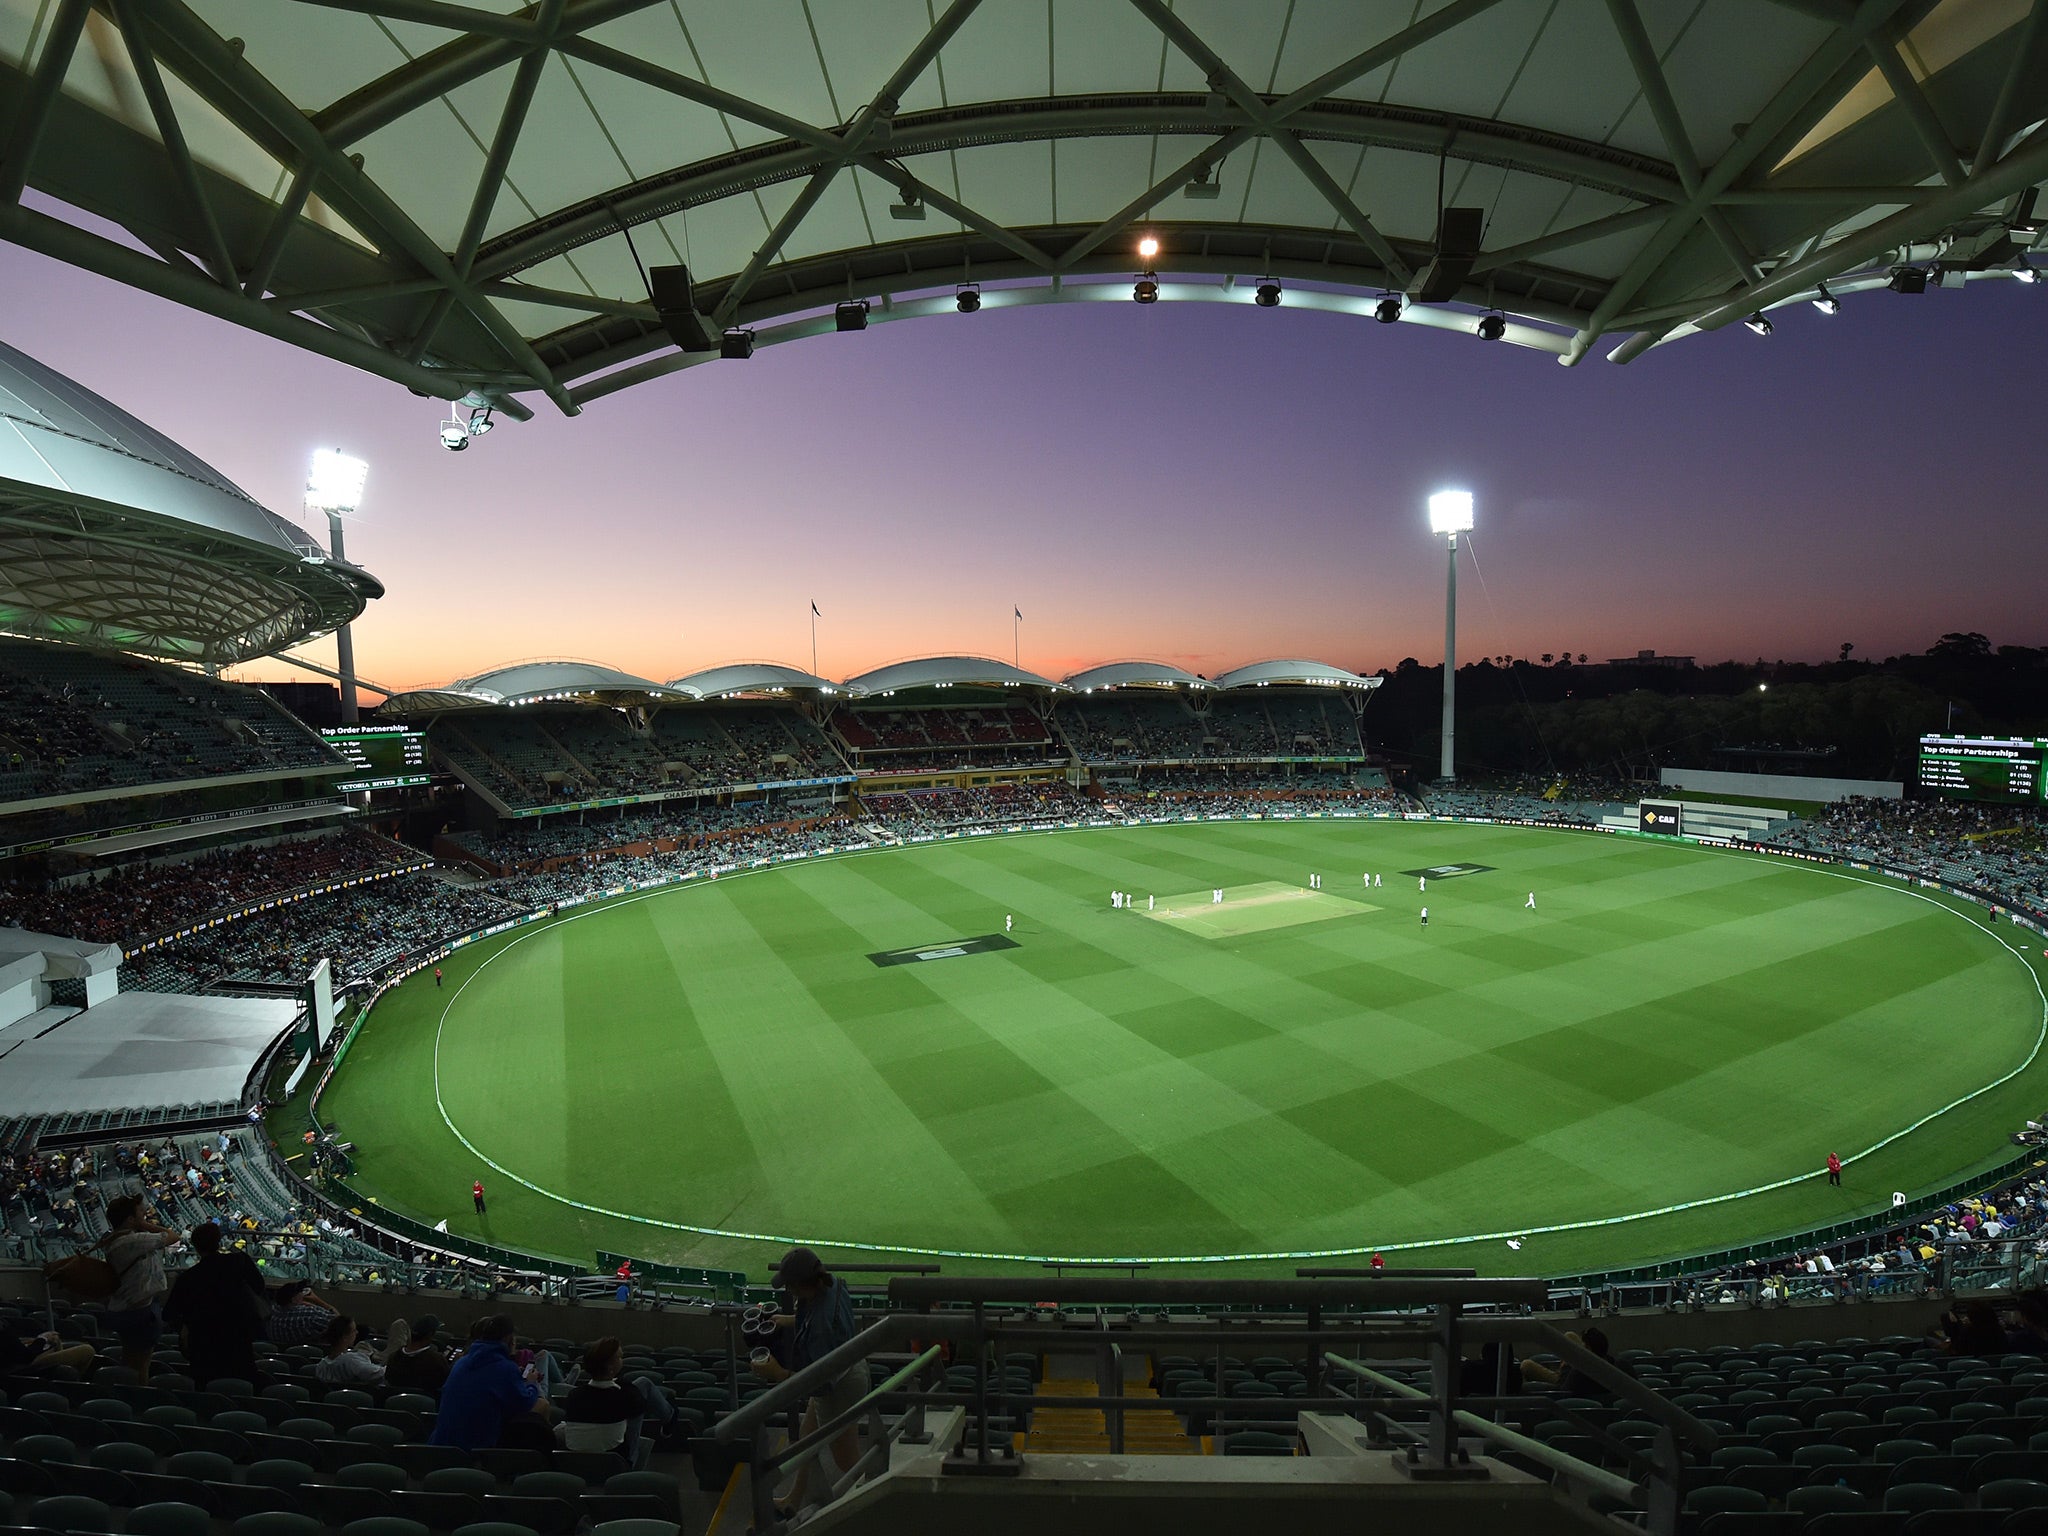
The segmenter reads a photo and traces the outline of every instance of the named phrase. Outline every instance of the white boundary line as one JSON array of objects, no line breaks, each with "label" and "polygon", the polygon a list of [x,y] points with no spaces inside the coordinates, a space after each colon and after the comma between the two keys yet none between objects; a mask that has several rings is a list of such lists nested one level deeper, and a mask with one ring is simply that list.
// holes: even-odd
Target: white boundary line
[{"label": "white boundary line", "polygon": [[[1620,1225],[1741,1200],[1821,1177],[1819,1169],[1741,1190],[1621,1215],[1458,1236],[1321,1249],[1223,1254],[1101,1256],[1037,1255],[842,1240],[809,1235],[754,1232],[692,1224],[611,1209],[558,1194],[502,1165],[481,1150],[454,1124],[441,1092],[441,1045],[449,1012],[469,985],[486,967],[525,940],[565,923],[649,898],[710,886],[701,880],[605,901],[530,927],[483,959],[448,997],[436,1027],[433,1060],[435,1106],[447,1128],[469,1152],[497,1174],[545,1198],[586,1213],[694,1235],[861,1252],[1027,1263],[1135,1262],[1165,1264],[1257,1262],[1349,1257],[1367,1253],[1439,1248]],[[2032,1066],[2048,1042],[2048,994],[2032,961],[1988,924],[1930,895],[1829,865],[1817,865],[1813,872],[1919,899],[1980,929],[2019,960],[2042,1003],[2042,1022],[2031,1050],[2020,1064],[1997,1079],[1950,1102],[1843,1160],[1846,1165],[1873,1155],[1955,1109],[2010,1082]],[[1746,850],[1695,846],[1697,851],[1770,863],[1772,855]],[[831,857],[901,851],[921,844],[856,850]],[[779,863],[726,875],[726,879],[787,867]],[[1128,831],[1099,827],[1044,829],[1051,831]]]}]

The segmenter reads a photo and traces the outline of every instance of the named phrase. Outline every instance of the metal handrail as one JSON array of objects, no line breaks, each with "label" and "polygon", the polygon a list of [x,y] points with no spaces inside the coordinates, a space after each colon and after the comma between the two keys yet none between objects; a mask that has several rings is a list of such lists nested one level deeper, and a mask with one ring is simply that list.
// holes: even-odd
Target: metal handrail
[{"label": "metal handrail", "polygon": [[1548,1283],[1539,1279],[1230,1279],[1208,1280],[1140,1277],[1066,1278],[901,1278],[889,1282],[891,1303],[924,1308],[943,1303],[1003,1304],[1192,1305],[1311,1308],[1352,1306],[1366,1311],[1405,1304],[1519,1308],[1541,1306],[1548,1300]]},{"label": "metal handrail", "polygon": [[[1607,1469],[1596,1466],[1469,1411],[1456,1408],[1450,1417],[1461,1427],[1554,1470],[1578,1480],[1595,1491],[1630,1504],[1639,1500],[1642,1493],[1641,1485]],[[1428,1393],[1333,1352],[1324,1355],[1325,1363],[1368,1381],[1391,1395],[1411,1401],[1430,1402]]]}]

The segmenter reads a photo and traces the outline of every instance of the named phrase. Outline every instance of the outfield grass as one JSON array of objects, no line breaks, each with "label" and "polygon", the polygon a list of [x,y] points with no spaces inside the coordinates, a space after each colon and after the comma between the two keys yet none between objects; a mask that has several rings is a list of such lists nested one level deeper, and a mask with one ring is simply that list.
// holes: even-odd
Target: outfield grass
[{"label": "outfield grass", "polygon": [[[2029,965],[1954,903],[1806,864],[1588,834],[1432,822],[1207,823],[962,840],[802,863],[609,903],[468,948],[380,1003],[322,1104],[361,1151],[361,1184],[400,1211],[512,1245],[584,1258],[599,1246],[679,1262],[754,1267],[787,1240],[1008,1256],[1219,1256],[1396,1248],[1653,1211],[1809,1174],[1832,1148],[1853,1161],[1840,1191],[1819,1180],[1639,1221],[1453,1248],[1485,1273],[1552,1271],[1638,1261],[1842,1219],[2002,1157],[2004,1134],[2038,1104],[2042,1065],[1863,1158],[1856,1155],[2023,1064],[2038,1045],[2044,1006]],[[1016,947],[880,967],[869,956],[1002,934],[1007,913]],[[1455,862],[1492,867],[1415,890],[1413,870]],[[491,1188],[490,1216],[474,1218],[466,1194],[476,1175]],[[1137,892],[1138,911],[1111,911],[1111,889]]]}]

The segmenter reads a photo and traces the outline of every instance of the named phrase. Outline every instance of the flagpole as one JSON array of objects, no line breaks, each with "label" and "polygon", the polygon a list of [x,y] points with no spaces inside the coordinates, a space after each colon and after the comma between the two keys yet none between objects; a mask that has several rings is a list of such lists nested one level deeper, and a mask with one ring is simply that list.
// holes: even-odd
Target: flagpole
[{"label": "flagpole", "polygon": [[811,646],[813,661],[813,675],[818,676],[817,640],[816,631],[818,612],[812,600],[810,621],[811,633]]},{"label": "flagpole", "polygon": [[1021,671],[1021,648],[1020,631],[1021,623],[1020,610],[1013,605],[1013,665]]}]

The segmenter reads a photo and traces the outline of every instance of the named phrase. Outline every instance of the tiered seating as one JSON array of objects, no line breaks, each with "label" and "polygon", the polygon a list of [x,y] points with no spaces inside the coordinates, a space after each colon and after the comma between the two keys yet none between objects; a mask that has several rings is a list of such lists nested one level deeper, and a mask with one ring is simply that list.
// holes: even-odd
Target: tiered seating
[{"label": "tiered seating", "polygon": [[132,964],[130,984],[141,991],[201,991],[233,981],[301,982],[320,957],[332,958],[341,982],[373,976],[407,955],[424,952],[448,940],[525,911],[484,890],[452,886],[423,872],[311,897],[220,926],[148,954]]},{"label": "tiered seating", "polygon": [[339,761],[324,743],[259,690],[220,682],[167,666],[67,647],[17,640],[0,640],[0,802],[256,772],[334,767]]},{"label": "tiered seating", "polygon": [[1056,707],[1055,722],[1068,743],[1084,760],[1097,761],[1185,758],[1201,755],[1203,730],[1197,719],[1179,698],[1122,693],[1089,698],[1064,700]]},{"label": "tiered seating", "polygon": [[[202,1390],[180,1374],[176,1351],[161,1351],[152,1383],[143,1387],[122,1367],[101,1364],[86,1381],[15,1377],[0,1383],[11,1405],[0,1409],[0,1519],[30,1530],[158,1536],[200,1536],[226,1529],[238,1536],[316,1536],[329,1529],[355,1536],[417,1536],[475,1528],[477,1536],[563,1536],[590,1529],[602,1536],[674,1536],[697,1497],[676,1474],[686,1466],[671,1455],[659,1459],[676,1470],[633,1471],[615,1454],[497,1448],[471,1452],[427,1444],[437,1405],[430,1396],[370,1388],[331,1388],[311,1373],[322,1351],[308,1345],[282,1351],[258,1344],[268,1386],[217,1379]],[[628,1351],[627,1374],[659,1377],[674,1398],[681,1427],[694,1433],[734,1403],[722,1356]],[[97,1340],[90,1313],[59,1320],[67,1337]],[[42,1326],[34,1315],[0,1316],[0,1326],[33,1332]],[[575,1358],[575,1340],[544,1341],[559,1358]]]},{"label": "tiered seating", "polygon": [[1279,750],[1284,754],[1323,755],[1356,755],[1360,751],[1359,718],[1337,701],[1320,693],[1293,694],[1269,692],[1264,701]]},{"label": "tiered seating", "polygon": [[47,933],[131,944],[176,929],[210,913],[413,862],[419,856],[387,839],[357,832],[338,832],[264,845],[221,849],[174,863],[118,869],[94,882],[33,888],[0,884],[0,926],[23,927]]},{"label": "tiered seating", "polygon": [[[1706,1464],[1690,1469],[1687,1501],[1690,1528],[1705,1536],[1798,1532],[1947,1533],[2039,1533],[2048,1524],[2048,1360],[2034,1353],[1949,1354],[1917,1337],[1719,1346],[1705,1351],[1625,1352],[1618,1358],[1638,1379],[1715,1428],[1721,1442]],[[1553,1447],[1616,1468],[1647,1443],[1653,1427],[1610,1403],[1549,1393],[1500,1418]],[[1908,1518],[1926,1509],[1958,1512],[1924,1524],[1908,1524]],[[1839,1513],[1862,1517],[1838,1526],[1820,1517]],[[2036,1511],[2015,1524],[2012,1509]]]}]

